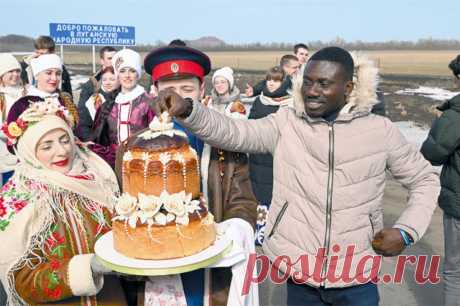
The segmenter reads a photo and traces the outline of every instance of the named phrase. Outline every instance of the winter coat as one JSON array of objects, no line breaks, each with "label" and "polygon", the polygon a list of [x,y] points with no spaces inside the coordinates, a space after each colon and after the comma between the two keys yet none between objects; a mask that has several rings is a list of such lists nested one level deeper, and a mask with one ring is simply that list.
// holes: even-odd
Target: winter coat
[{"label": "winter coat", "polygon": [[216,89],[212,89],[210,96],[206,96],[201,102],[205,105],[209,105],[213,108],[217,110],[226,114],[227,115],[235,118],[246,119],[248,115],[246,107],[242,104],[244,106],[244,110],[241,110],[241,112],[233,111],[232,110],[234,103],[242,103],[240,99],[240,91],[235,85],[231,90],[231,91],[227,97],[219,96],[215,90]]},{"label": "winter coat", "polygon": [[[80,119],[79,126],[77,130],[79,139],[83,141],[88,141],[91,137],[92,130],[94,124],[95,114],[92,115],[88,107],[88,103],[94,103],[95,96],[97,95],[93,94],[87,99],[82,102],[81,98],[78,105],[78,111]],[[117,89],[111,92],[104,92],[101,88],[98,92],[98,95],[102,103],[110,103],[114,101],[117,94],[118,94],[119,90]],[[97,109],[93,110],[97,112]]]},{"label": "winter coat", "polygon": [[438,200],[439,205],[444,212],[460,220],[460,151],[459,147],[460,143],[460,94],[449,100],[437,108],[444,113],[439,118],[435,120],[430,130],[428,137],[424,142],[422,146],[421,151],[425,158],[434,165],[439,166],[443,166],[440,177],[441,187],[441,191]]},{"label": "winter coat", "polygon": [[85,103],[94,93],[95,91],[98,87],[98,82],[100,82],[101,74],[101,70],[98,71],[98,72],[89,78],[87,82],[83,83],[80,88],[80,95],[78,103],[78,104],[80,108],[80,105]]},{"label": "winter coat", "polygon": [[[260,80],[253,88],[253,97],[256,96],[260,95],[266,88],[266,80]],[[290,76],[286,76],[283,81],[282,88],[284,88],[287,90],[291,90],[292,88],[292,80]]]},{"label": "winter coat", "polygon": [[[272,196],[273,180],[273,156],[269,153],[264,154],[249,154],[249,168],[252,187],[255,195],[258,201],[263,204],[268,205],[270,204]],[[285,82],[279,89],[272,93],[269,92],[266,88],[262,89],[263,95],[257,97],[253,104],[249,115],[249,119],[260,119],[277,112],[283,102],[281,101],[272,100],[278,98],[284,98],[288,96],[287,90],[288,86]],[[266,98],[274,101],[271,103],[265,103]]]},{"label": "winter coat", "polygon": [[[32,71],[30,65],[30,57],[26,57],[20,63],[22,69],[21,74],[21,79],[23,83],[23,84],[27,84],[34,85],[34,79]],[[68,93],[72,98],[73,96],[71,82],[70,75],[65,66],[66,65],[62,65],[61,86],[61,91],[64,92]]]},{"label": "winter coat", "polygon": [[[366,277],[371,273],[378,273],[369,265],[357,271],[358,262],[366,256],[376,256],[371,244],[373,236],[383,228],[382,202],[387,170],[409,190],[408,204],[394,225],[410,234],[416,242],[422,237],[429,225],[439,190],[439,184],[435,170],[423,157],[414,146],[405,139],[395,125],[385,117],[370,114],[370,109],[376,102],[375,79],[377,71],[369,61],[361,61],[355,58],[357,81],[346,105],[332,123],[320,118],[311,118],[306,113],[300,89],[303,81],[301,75],[293,82],[294,108],[283,108],[276,113],[257,120],[233,120],[195,103],[191,115],[181,122],[195,134],[212,145],[230,150],[253,153],[272,153],[274,160],[274,173],[273,196],[268,216],[265,241],[263,247],[264,252],[272,262],[282,255],[289,256],[293,265],[290,269],[284,264],[279,265],[279,271],[300,276],[311,275],[315,269],[315,257],[324,247],[326,259],[318,268],[325,277],[332,255],[337,259],[337,271],[341,271],[345,263],[354,276]],[[311,278],[304,280],[312,286],[343,287],[357,285],[356,277],[349,282],[342,279],[334,281]],[[303,267],[298,257],[307,255],[308,263]],[[351,247],[352,257],[346,255],[347,247]]]}]

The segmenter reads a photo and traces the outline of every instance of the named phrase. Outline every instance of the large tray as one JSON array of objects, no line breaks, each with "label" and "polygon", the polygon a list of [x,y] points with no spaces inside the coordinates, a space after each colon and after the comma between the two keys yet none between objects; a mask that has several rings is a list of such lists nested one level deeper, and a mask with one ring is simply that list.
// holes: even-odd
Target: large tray
[{"label": "large tray", "polygon": [[131,258],[119,253],[114,249],[113,242],[113,235],[111,230],[96,241],[95,248],[95,253],[98,259],[103,265],[112,270],[118,272],[131,275],[150,276],[177,274],[188,272],[209,266],[222,259],[232,248],[232,240],[223,235],[217,236],[214,244],[199,253],[189,256],[177,259],[155,260],[144,260]]}]

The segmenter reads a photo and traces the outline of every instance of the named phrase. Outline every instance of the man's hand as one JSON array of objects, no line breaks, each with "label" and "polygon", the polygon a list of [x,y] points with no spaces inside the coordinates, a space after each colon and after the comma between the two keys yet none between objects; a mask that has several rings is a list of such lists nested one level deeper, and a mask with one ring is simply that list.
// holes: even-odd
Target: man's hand
[{"label": "man's hand", "polygon": [[185,118],[190,114],[193,109],[193,101],[190,99],[184,99],[172,90],[165,89],[167,90],[160,91],[158,95],[151,105],[151,106],[157,115],[158,116],[165,111],[167,111],[171,117],[176,117]]},{"label": "man's hand", "polygon": [[404,241],[399,229],[395,228],[389,229],[384,229],[377,233],[374,238],[372,242],[372,246],[375,252],[380,255],[387,256],[395,256],[400,254],[405,248]]}]

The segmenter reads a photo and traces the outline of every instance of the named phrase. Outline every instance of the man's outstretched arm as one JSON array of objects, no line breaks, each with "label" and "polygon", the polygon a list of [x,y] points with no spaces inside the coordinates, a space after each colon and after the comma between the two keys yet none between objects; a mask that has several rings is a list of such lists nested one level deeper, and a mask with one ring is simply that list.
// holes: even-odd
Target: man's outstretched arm
[{"label": "man's outstretched arm", "polygon": [[170,115],[177,118],[183,126],[195,134],[204,141],[213,146],[231,151],[254,153],[273,153],[275,147],[279,136],[279,129],[276,120],[275,115],[271,115],[265,118],[254,120],[246,120],[234,119],[204,106],[200,103],[189,99],[183,99],[172,91],[162,91],[159,95],[153,106],[157,114],[167,110]]}]

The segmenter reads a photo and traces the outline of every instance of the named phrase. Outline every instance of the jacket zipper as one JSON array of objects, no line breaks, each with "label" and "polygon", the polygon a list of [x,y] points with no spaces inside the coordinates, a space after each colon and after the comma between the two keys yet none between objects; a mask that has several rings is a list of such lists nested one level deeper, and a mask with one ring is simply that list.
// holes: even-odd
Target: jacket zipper
[{"label": "jacket zipper", "polygon": [[275,221],[274,225],[268,236],[268,238],[272,238],[271,237],[274,233],[280,222],[288,206],[288,202],[285,202],[275,220]]},{"label": "jacket zipper", "polygon": [[334,127],[333,123],[328,123],[329,135],[329,147],[328,160],[329,164],[328,175],[327,191],[326,214],[326,227],[324,241],[324,245],[325,251],[324,255],[325,260],[322,268],[321,279],[324,279],[321,285],[325,286],[325,279],[327,271],[328,260],[328,256],[330,247],[331,225],[332,198],[333,190],[334,163]]}]

